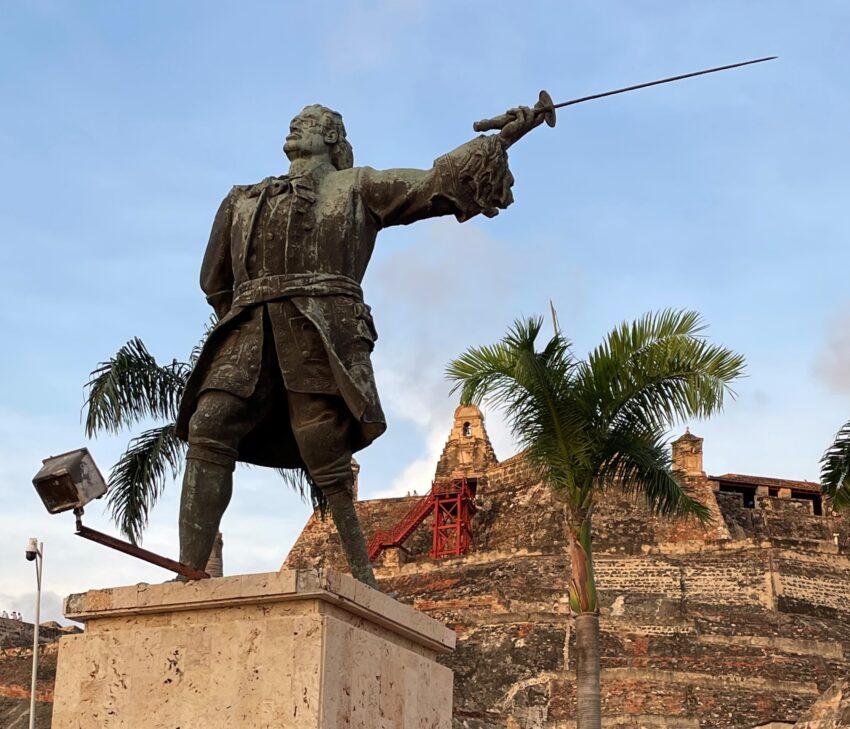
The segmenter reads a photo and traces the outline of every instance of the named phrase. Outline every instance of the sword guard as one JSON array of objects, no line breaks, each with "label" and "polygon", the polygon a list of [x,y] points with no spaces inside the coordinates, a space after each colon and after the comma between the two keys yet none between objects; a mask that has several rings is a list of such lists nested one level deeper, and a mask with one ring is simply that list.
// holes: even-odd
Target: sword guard
[{"label": "sword guard", "polygon": [[539,93],[539,97],[537,102],[534,107],[535,111],[543,114],[544,120],[549,127],[555,127],[556,123],[556,114],[553,101],[551,97],[547,91],[541,90]]}]

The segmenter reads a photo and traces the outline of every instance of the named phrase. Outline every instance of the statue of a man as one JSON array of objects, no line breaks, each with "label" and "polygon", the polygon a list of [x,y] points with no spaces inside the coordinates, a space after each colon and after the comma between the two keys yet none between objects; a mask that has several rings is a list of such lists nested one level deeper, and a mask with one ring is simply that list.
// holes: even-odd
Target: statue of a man
[{"label": "statue of a man", "polygon": [[500,134],[478,137],[437,160],[430,170],[353,168],[353,154],[339,113],[314,104],[293,118],[283,149],[291,163],[288,174],[230,190],[216,214],[201,270],[201,286],[219,319],[204,346],[185,390],[177,423],[177,434],[189,443],[180,509],[180,561],[203,570],[232,492],[232,475],[236,460],[271,467],[302,468],[325,497],[354,577],[372,586],[376,584],[353,503],[351,454],[367,446],[386,429],[370,358],[378,335],[360,285],[380,229],[453,213],[461,223],[480,213],[491,216],[510,204],[513,179],[507,165],[506,147],[543,119],[525,106],[510,111]]}]

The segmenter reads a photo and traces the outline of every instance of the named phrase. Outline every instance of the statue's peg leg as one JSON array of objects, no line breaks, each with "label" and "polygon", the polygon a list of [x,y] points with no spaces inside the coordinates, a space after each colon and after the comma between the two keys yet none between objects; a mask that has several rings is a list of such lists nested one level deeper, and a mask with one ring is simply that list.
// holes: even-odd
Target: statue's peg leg
[{"label": "statue's peg leg", "polygon": [[534,107],[535,111],[543,114],[543,118],[547,125],[551,127],[554,127],[556,123],[556,114],[553,101],[547,91],[541,90],[539,94],[539,98]]}]

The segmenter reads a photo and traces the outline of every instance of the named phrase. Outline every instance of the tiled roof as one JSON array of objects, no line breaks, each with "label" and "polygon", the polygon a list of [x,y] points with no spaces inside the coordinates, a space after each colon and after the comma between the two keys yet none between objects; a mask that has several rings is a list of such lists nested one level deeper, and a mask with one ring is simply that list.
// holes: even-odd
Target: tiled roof
[{"label": "tiled roof", "polygon": [[727,474],[716,476],[708,476],[711,480],[744,485],[759,486],[774,488],[782,488],[815,493],[821,493],[821,485],[815,482],[783,479],[767,477],[727,473]]}]

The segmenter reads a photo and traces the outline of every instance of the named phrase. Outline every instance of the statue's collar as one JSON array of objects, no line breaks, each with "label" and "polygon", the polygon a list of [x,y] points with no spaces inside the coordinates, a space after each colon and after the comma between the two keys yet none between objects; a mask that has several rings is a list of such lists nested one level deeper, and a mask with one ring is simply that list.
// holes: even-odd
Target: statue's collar
[{"label": "statue's collar", "polygon": [[265,191],[265,197],[272,197],[291,192],[300,198],[311,202],[315,201],[314,180],[310,174],[290,176],[286,175],[275,177],[268,177],[256,184],[251,186],[247,191],[247,197],[256,197]]}]

